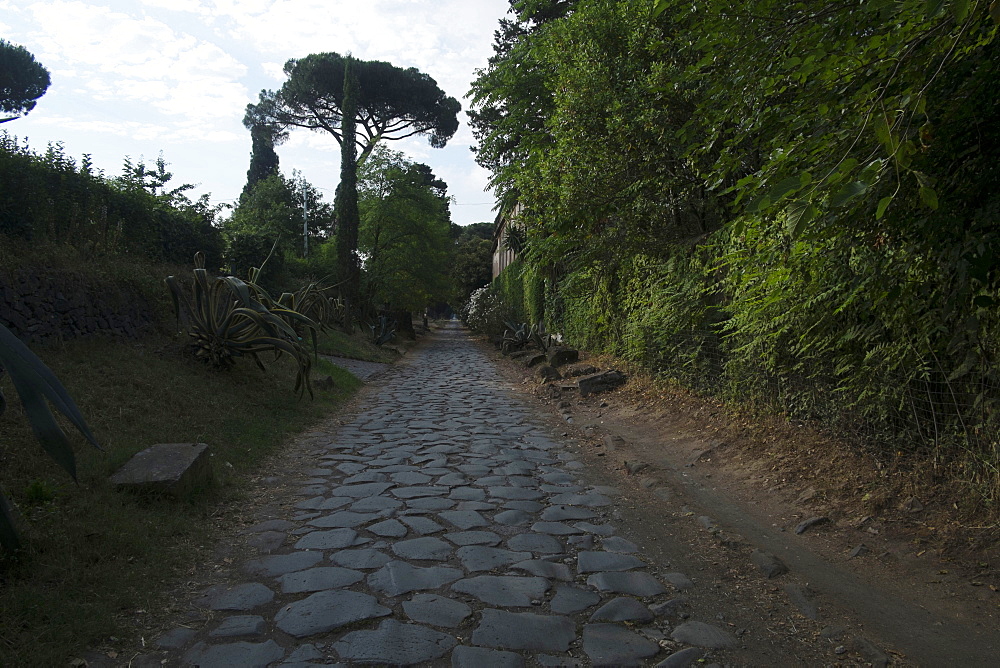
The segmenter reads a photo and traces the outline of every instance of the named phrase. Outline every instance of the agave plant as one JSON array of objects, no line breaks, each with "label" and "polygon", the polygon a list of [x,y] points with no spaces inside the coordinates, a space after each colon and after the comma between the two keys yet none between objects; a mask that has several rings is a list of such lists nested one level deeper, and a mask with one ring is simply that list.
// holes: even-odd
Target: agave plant
[{"label": "agave plant", "polygon": [[[18,393],[35,436],[47,453],[76,481],[76,464],[73,450],[65,432],[61,429],[49,407],[49,402],[72,423],[91,444],[101,449],[71,397],[50,369],[23,343],[4,326],[0,324],[0,372],[5,369]],[[12,509],[6,499],[0,493],[0,543],[5,549],[13,551],[19,548],[20,542],[15,526]],[[0,416],[4,412],[6,402],[0,390]]]},{"label": "agave plant", "polygon": [[371,331],[371,339],[373,344],[380,346],[392,339],[395,334],[396,321],[390,321],[386,315],[381,315],[377,324],[368,324]]},{"label": "agave plant", "polygon": [[528,323],[523,323],[519,325],[509,321],[504,321],[507,328],[504,334],[501,346],[501,350],[504,354],[508,354],[513,350],[518,350],[524,347],[530,339],[530,333]]},{"label": "agave plant", "polygon": [[541,321],[534,325],[533,325],[529,334],[530,339],[541,352],[546,352],[551,345],[552,337],[545,333],[544,325]]},{"label": "agave plant", "polygon": [[232,276],[222,276],[210,279],[204,267],[204,256],[199,252],[195,257],[194,281],[189,296],[179,281],[171,275],[165,279],[173,300],[176,317],[191,338],[195,356],[218,368],[230,368],[238,357],[249,357],[262,369],[266,369],[259,355],[274,352],[274,360],[286,353],[295,360],[298,367],[295,390],[300,393],[307,389],[312,397],[309,373],[311,366],[310,357],[294,327],[295,323],[314,332],[320,326],[305,315],[274,302],[270,309],[255,297],[264,291],[257,286]]}]

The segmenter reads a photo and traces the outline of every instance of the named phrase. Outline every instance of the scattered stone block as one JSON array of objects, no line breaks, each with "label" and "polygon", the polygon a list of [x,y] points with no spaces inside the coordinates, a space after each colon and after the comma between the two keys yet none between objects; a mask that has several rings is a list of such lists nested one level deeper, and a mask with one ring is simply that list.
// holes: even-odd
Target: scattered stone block
[{"label": "scattered stone block", "polygon": [[751,555],[751,561],[758,569],[763,574],[769,579],[777,577],[788,572],[788,568],[783,561],[774,555],[758,550],[754,550]]},{"label": "scattered stone block", "polygon": [[535,373],[541,383],[551,382],[562,379],[562,376],[558,370],[549,364],[544,364],[539,366],[538,367]]},{"label": "scattered stone block", "polygon": [[805,520],[797,525],[795,529],[795,534],[801,534],[813,527],[819,525],[829,522],[829,518],[824,516],[817,516]]},{"label": "scattered stone block", "polygon": [[583,377],[576,383],[581,397],[585,397],[591,394],[599,393],[612,390],[624,384],[627,379],[626,375],[619,371],[615,370],[611,370],[589,376]]},{"label": "scattered stone block", "polygon": [[861,543],[854,548],[852,550],[849,554],[849,559],[851,559],[866,555],[870,552],[870,548],[868,548],[865,544]]},{"label": "scattered stone block", "polygon": [[691,647],[670,654],[668,657],[658,664],[656,668],[687,668],[702,658],[704,652],[701,648]]},{"label": "scattered stone block", "polygon": [[558,367],[565,364],[576,363],[579,359],[579,354],[578,350],[564,347],[552,347],[547,352],[546,356],[550,365],[554,367]]},{"label": "scattered stone block", "polygon": [[535,352],[526,356],[522,360],[525,366],[526,367],[531,368],[544,363],[548,360],[544,353],[539,353]]},{"label": "scattered stone block", "polygon": [[210,486],[213,476],[207,443],[164,443],[154,445],[134,455],[130,460],[111,476],[110,481],[117,489],[139,493],[162,494],[180,498],[185,498],[196,492]]},{"label": "scattered stone block", "polygon": [[590,364],[582,363],[580,364],[573,364],[562,370],[564,377],[575,377],[591,375],[597,373],[601,370]]}]

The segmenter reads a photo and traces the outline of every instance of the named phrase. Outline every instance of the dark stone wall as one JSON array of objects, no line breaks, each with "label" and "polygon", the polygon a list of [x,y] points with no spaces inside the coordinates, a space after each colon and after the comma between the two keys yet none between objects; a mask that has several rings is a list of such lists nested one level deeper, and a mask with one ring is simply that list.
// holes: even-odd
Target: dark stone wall
[{"label": "dark stone wall", "polygon": [[73,273],[17,270],[11,273],[0,273],[0,321],[21,339],[29,343],[51,340],[66,340],[94,335],[128,338],[137,337],[154,329],[156,322],[152,306],[136,287],[118,282],[102,284]]}]

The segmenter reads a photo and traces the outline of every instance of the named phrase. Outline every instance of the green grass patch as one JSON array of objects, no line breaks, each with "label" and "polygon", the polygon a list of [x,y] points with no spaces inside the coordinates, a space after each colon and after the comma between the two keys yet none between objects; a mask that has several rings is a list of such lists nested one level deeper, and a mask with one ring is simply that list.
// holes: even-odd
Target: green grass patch
[{"label": "green grass patch", "polygon": [[399,354],[394,350],[374,345],[362,330],[349,335],[339,330],[330,329],[319,334],[317,344],[320,354],[331,355],[367,361],[385,363],[393,363],[399,358]]},{"label": "green grass patch", "polygon": [[[169,584],[202,559],[211,538],[209,518],[216,507],[240,499],[243,477],[257,469],[290,435],[306,430],[345,401],[361,384],[352,374],[321,360],[314,366],[313,377],[333,377],[333,390],[314,389],[315,399],[298,398],[293,391],[295,370],[292,360],[279,360],[263,372],[246,359],[228,372],[216,372],[182,354],[180,343],[166,337],[155,336],[133,343],[92,340],[33,348],[69,390],[105,451],[96,451],[67,427],[76,446],[80,484],[74,484],[43,451],[34,438],[9,379],[0,379],[9,409],[0,419],[0,484],[22,514],[20,525],[25,548],[19,558],[0,557],[0,666],[63,665],[84,648],[105,643],[112,635],[124,640],[136,632],[146,611],[162,609]],[[211,447],[215,485],[191,501],[138,497],[114,491],[106,478],[135,453],[151,445],[165,442],[206,442]]]}]

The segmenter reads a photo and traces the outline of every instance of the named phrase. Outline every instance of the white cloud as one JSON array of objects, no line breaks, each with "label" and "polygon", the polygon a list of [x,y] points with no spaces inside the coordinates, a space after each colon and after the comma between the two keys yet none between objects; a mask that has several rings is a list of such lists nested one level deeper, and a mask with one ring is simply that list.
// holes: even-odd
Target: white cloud
[{"label": "white cloud", "polygon": [[38,40],[54,66],[75,68],[85,87],[105,90],[124,99],[152,104],[161,112],[170,115],[198,115],[203,118],[240,117],[247,98],[246,88],[237,80],[247,72],[247,67],[218,46],[175,29],[151,17],[138,18],[107,8],[74,1],[66,2],[36,3],[29,8],[37,24],[45,27]]},{"label": "white cloud", "polygon": [[165,9],[178,12],[186,12],[198,14],[202,16],[207,16],[210,12],[209,8],[199,0],[141,0],[141,4],[145,6],[160,9]]}]

